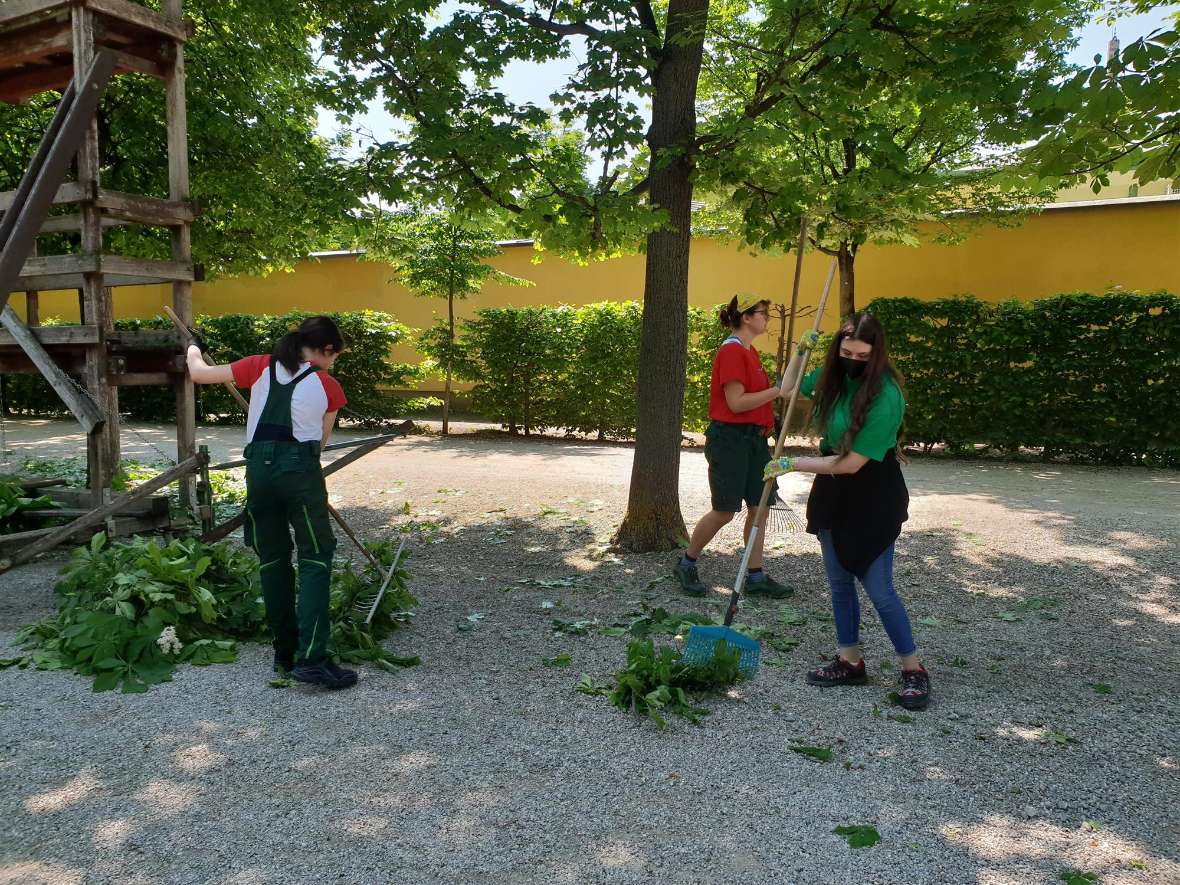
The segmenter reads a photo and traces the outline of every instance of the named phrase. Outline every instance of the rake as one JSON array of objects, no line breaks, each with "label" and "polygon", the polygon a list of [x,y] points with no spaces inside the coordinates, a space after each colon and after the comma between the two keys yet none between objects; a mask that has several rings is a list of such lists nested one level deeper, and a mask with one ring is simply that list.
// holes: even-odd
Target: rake
[{"label": "rake", "polygon": [[[752,551],[765,527],[770,494],[775,485],[775,479],[769,479],[764,484],[761,499],[755,512],[755,519],[741,559],[738,573],[722,625],[695,626],[691,628],[682,657],[683,661],[692,664],[704,664],[714,658],[718,649],[726,646],[740,651],[739,670],[749,679],[756,674],[760,660],[760,643],[735,629],[731,625],[738,609]],[[805,348],[801,354],[794,384],[776,444],[773,457],[780,457],[786,438],[791,416],[798,397],[806,365],[811,353],[810,348]],[[838,263],[833,259],[814,319],[813,330],[818,333]]]},{"label": "rake", "polygon": [[357,617],[364,616],[363,625],[370,626],[398,566],[407,538],[403,536],[396,551],[391,564],[385,575],[380,587],[371,599],[359,599],[354,602],[353,611]]}]

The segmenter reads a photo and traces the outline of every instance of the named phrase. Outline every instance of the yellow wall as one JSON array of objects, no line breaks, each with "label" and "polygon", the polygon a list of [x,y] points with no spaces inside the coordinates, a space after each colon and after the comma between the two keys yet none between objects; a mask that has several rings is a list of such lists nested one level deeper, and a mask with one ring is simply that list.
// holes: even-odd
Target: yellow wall
[{"label": "yellow wall", "polygon": [[[967,292],[991,301],[1036,298],[1069,291],[1101,292],[1114,284],[1128,289],[1180,291],[1180,198],[1171,200],[1048,209],[1016,228],[986,227],[959,245],[865,247],[857,259],[857,301],[863,305],[876,297],[906,295],[929,299]],[[410,327],[423,328],[445,313],[445,302],[415,298],[391,279],[389,267],[349,255],[300,262],[293,272],[278,272],[266,278],[227,279],[194,285],[194,308],[199,315],[233,312],[280,313],[290,310],[333,311],[368,309],[385,310]],[[536,254],[529,245],[508,246],[494,264],[509,273],[533,280],[537,286],[525,289],[491,285],[479,296],[460,305],[459,316],[469,316],[482,306],[515,306],[639,299],[643,291],[644,258],[640,254],[579,267],[547,253],[539,264],[530,263]],[[794,257],[753,255],[730,244],[698,239],[692,247],[689,296],[691,304],[708,308],[740,289],[760,293],[777,302],[789,299]],[[120,288],[114,293],[117,317],[152,316],[171,298],[165,286]],[[814,252],[805,257],[800,302],[815,305],[830,259]],[[77,322],[77,298],[73,293],[42,293],[42,315]],[[833,327],[836,312],[834,303],[824,327]],[[23,312],[24,298],[17,293],[11,301]],[[414,359],[407,348],[397,358]]]}]

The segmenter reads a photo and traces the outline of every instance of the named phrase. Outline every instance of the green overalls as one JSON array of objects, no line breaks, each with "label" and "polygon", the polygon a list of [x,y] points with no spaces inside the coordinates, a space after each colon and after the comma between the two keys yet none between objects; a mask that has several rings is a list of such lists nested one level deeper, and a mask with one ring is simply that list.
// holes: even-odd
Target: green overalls
[{"label": "green overalls", "polygon": [[[330,526],[326,488],[319,459],[320,441],[297,442],[292,434],[291,402],[296,386],[315,371],[312,366],[285,385],[278,382],[271,359],[269,392],[252,440],[245,449],[247,494],[245,540],[261,559],[260,576],[267,618],[273,634],[277,658],[311,666],[326,661],[330,631],[329,600],[332,559],[336,541]],[[295,597],[295,575],[291,560],[292,544],[289,528],[294,531],[299,560],[298,606]]]}]

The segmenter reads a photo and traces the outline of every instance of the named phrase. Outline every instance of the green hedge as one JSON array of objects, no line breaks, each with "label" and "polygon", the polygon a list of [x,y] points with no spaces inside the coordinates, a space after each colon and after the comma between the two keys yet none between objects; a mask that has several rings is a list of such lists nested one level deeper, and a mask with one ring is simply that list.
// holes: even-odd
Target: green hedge
[{"label": "green hedge", "polygon": [[1180,298],[1161,292],[1148,294],[1069,294],[1028,302],[985,303],[969,296],[922,302],[911,298],[883,298],[868,305],[886,329],[894,362],[906,378],[906,430],[909,441],[926,444],[943,443],[954,449],[982,443],[1005,450],[1027,447],[1042,448],[1046,457],[1065,454],[1087,462],[1180,465]]},{"label": "green hedge", "polygon": [[[350,412],[378,421],[400,416],[404,411],[404,403],[382,392],[385,388],[404,388],[417,374],[416,366],[393,362],[389,354],[393,345],[408,342],[411,330],[383,312],[360,311],[329,314],[339,326],[348,346],[332,370],[348,395]],[[236,314],[199,318],[196,324],[210,345],[208,360],[223,364],[251,354],[272,352],[274,343],[311,313],[291,312],[280,316]],[[4,401],[9,413],[30,416],[64,416],[69,414],[45,381],[39,375],[9,375],[4,378]],[[175,403],[171,387],[125,387],[120,389],[120,412],[133,420],[170,423],[175,421]],[[244,424],[242,412],[225,389],[216,385],[199,387],[199,411],[204,419]],[[121,330],[172,328],[164,319],[140,320],[117,320],[116,327]]]},{"label": "green hedge", "polygon": [[[634,432],[642,308],[638,302],[603,302],[582,306],[483,309],[462,324],[453,355],[456,377],[474,383],[470,396],[474,410],[513,431],[527,434],[548,428],[593,434],[600,439],[633,437]],[[727,334],[717,321],[717,310],[689,309],[689,339],[684,427],[698,432],[706,427],[711,369],[715,351]],[[421,334],[418,346],[434,366],[442,363],[446,352],[445,331],[437,326]],[[773,370],[773,354],[763,354],[769,372]]]}]

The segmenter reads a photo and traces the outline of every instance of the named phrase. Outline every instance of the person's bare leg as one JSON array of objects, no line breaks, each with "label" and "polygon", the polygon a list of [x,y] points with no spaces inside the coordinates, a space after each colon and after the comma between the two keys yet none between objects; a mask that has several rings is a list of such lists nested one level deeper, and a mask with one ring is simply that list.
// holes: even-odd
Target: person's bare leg
[{"label": "person's bare leg", "polygon": [[688,547],[685,553],[691,559],[696,559],[707,545],[725,525],[732,521],[735,513],[712,510],[701,517],[693,531]]},{"label": "person's bare leg", "polygon": [[[761,568],[763,563],[765,532],[765,527],[760,531],[747,566],[751,569]],[[747,513],[743,530],[743,542],[747,543],[754,524],[754,518],[757,508],[747,508]]]}]

